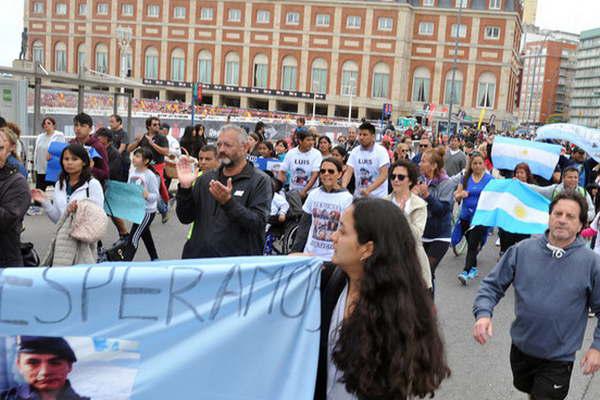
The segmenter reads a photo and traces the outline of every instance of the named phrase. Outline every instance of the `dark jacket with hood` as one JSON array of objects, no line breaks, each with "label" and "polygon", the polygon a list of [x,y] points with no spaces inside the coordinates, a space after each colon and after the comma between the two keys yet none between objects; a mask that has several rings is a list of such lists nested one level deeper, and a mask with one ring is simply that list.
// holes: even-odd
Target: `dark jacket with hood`
[{"label": "dark jacket with hood", "polygon": [[270,178],[263,172],[255,168],[249,161],[239,175],[231,177],[233,186],[232,197],[225,205],[220,205],[209,192],[209,181],[216,180],[226,186],[228,178],[223,173],[223,167],[206,172],[196,181],[192,188],[186,189],[180,187],[177,193],[177,201],[176,212],[181,223],[186,224],[194,222],[192,233],[183,250],[182,258],[200,258],[242,256],[263,255],[266,223],[269,215],[273,194]]},{"label": "dark jacket with hood", "polygon": [[[600,317],[600,258],[590,249],[586,247],[584,240],[579,237],[570,245],[563,249],[549,246],[547,235],[525,240],[509,248],[500,261],[482,282],[473,306],[473,312],[476,318],[491,317],[494,308],[511,284],[515,291],[515,318],[510,331],[513,344],[522,352],[541,359],[560,361],[573,361],[577,350],[581,348],[588,320],[588,309]],[[591,347],[600,350],[600,318],[596,324]]]},{"label": "dark jacket with hood", "polygon": [[20,237],[22,228],[23,218],[28,208],[31,201],[31,197],[29,187],[24,177],[18,172],[17,168],[6,165],[0,169],[0,267],[21,267],[23,262],[20,250]]}]

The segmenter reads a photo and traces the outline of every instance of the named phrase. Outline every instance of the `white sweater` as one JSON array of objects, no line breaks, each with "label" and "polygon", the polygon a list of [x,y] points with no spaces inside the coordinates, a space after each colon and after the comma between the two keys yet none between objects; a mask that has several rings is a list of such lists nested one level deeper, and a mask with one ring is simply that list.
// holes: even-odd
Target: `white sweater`
[{"label": "white sweater", "polygon": [[53,201],[46,200],[42,204],[43,207],[51,221],[55,223],[58,222],[67,209],[68,204],[75,200],[80,200],[88,198],[104,210],[104,195],[102,187],[98,180],[92,178],[91,180],[85,183],[80,187],[70,196],[67,195],[66,188],[66,181],[63,185],[62,189],[60,189],[60,181],[55,182],[54,197]]}]

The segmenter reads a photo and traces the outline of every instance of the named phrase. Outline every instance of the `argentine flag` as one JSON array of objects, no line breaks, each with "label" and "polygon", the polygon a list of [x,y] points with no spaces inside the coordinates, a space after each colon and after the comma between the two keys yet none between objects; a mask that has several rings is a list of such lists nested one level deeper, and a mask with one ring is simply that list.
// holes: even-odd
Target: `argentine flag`
[{"label": "argentine flag", "polygon": [[550,179],[558,162],[562,148],[558,145],[537,142],[496,136],[494,139],[492,150],[492,161],[495,168],[513,170],[518,163],[525,162],[528,164],[533,174],[538,175],[546,179]]},{"label": "argentine flag", "polygon": [[516,179],[496,179],[489,182],[481,193],[471,225],[479,225],[492,227],[496,226],[513,233],[528,234],[543,234],[547,228],[549,215],[548,214],[550,201],[543,196],[537,193]]}]

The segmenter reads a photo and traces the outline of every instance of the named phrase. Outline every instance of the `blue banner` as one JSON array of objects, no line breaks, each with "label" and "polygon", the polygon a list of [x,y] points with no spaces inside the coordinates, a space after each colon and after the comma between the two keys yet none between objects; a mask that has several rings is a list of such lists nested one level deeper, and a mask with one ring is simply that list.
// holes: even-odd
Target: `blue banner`
[{"label": "blue banner", "polygon": [[581,148],[591,157],[600,163],[600,130],[599,130],[573,124],[561,123],[540,126],[536,131],[536,139],[538,140],[553,139],[564,140],[576,145]]},{"label": "blue banner", "polygon": [[[63,151],[65,147],[69,146],[69,143],[57,142],[53,142],[49,145],[48,152],[50,159],[48,160],[47,167],[46,176],[45,180],[49,182],[54,182],[58,181],[61,171],[60,158]],[[89,154],[91,159],[96,158],[101,158],[101,155],[93,147],[89,146],[85,146]]]},{"label": "blue banner", "polygon": [[143,186],[110,180],[105,184],[105,200],[104,209],[108,215],[127,220],[139,224],[143,221],[145,214],[145,200],[143,196]]},{"label": "blue banner", "polygon": [[[162,400],[166,399],[261,400],[282,399],[309,400],[313,398],[319,346],[320,304],[319,292],[321,261],[308,257],[248,257],[145,263],[118,263],[61,268],[2,269],[2,290],[0,294],[0,334],[4,335],[0,350],[0,391],[11,389],[18,393],[34,391],[34,383],[28,387],[25,374],[14,361],[17,357],[32,355],[19,352],[23,346],[64,357],[71,354],[76,358],[71,370],[64,373],[73,392],[96,400],[103,399]],[[30,339],[21,335],[36,335]]]}]

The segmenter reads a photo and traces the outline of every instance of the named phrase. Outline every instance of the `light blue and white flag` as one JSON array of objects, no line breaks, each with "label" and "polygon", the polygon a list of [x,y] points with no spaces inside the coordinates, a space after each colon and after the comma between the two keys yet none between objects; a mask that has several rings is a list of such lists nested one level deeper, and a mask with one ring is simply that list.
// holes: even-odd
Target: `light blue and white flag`
[{"label": "light blue and white flag", "polygon": [[489,182],[481,193],[471,225],[478,225],[494,227],[499,227],[509,232],[524,234],[543,234],[547,228],[549,217],[548,213],[550,201],[534,191],[521,182],[515,179],[497,179]]},{"label": "light blue and white flag", "polygon": [[550,179],[558,162],[562,148],[558,145],[549,144],[517,139],[495,136],[492,149],[492,161],[495,168],[513,170],[518,163],[525,162],[528,164],[533,174],[538,175],[546,179]]},{"label": "light blue and white flag", "polygon": [[536,130],[536,140],[555,139],[564,140],[576,145],[584,150],[589,155],[597,161],[600,162],[600,130],[572,124],[558,123],[560,124],[551,124],[542,126]]}]

